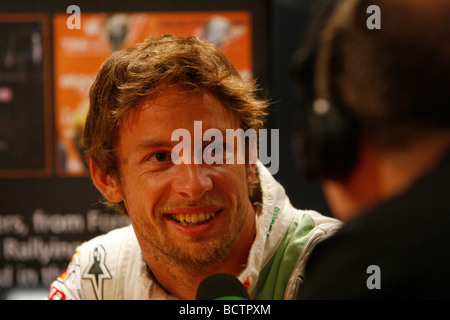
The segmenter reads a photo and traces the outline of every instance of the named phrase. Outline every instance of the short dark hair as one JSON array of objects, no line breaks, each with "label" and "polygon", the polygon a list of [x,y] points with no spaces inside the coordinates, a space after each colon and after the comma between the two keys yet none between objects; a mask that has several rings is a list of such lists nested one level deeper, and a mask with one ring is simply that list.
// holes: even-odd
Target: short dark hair
[{"label": "short dark hair", "polygon": [[[345,0],[340,2],[323,30],[317,63],[316,76],[316,96],[335,100],[351,112],[358,122],[364,136],[376,146],[385,150],[405,146],[413,142],[422,135],[436,131],[448,131],[450,127],[449,107],[450,103],[450,42],[448,37],[450,28],[450,1],[446,0]],[[366,11],[371,4],[376,4],[381,10],[381,29],[370,29],[365,25],[369,15]]]}]

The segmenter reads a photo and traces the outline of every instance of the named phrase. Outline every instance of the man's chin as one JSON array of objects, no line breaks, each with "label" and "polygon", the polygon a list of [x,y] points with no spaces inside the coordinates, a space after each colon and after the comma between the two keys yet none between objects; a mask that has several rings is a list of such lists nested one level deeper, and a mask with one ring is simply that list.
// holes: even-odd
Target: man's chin
[{"label": "man's chin", "polygon": [[204,242],[202,241],[190,241],[189,243],[185,243],[185,246],[181,247],[170,246],[166,245],[161,253],[178,265],[188,268],[197,270],[209,267],[225,259],[232,244],[232,241],[223,241],[212,240]]}]

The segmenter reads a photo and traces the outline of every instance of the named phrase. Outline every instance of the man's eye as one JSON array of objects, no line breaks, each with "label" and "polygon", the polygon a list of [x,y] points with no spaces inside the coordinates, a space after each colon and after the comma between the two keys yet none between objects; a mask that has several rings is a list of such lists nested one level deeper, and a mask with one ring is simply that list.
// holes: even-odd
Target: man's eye
[{"label": "man's eye", "polygon": [[225,151],[225,145],[224,147],[223,143],[213,142],[204,147],[203,154],[209,155],[213,156],[221,154]]},{"label": "man's eye", "polygon": [[164,162],[168,160],[170,156],[168,153],[164,152],[158,152],[153,154],[148,157],[148,160],[153,161],[160,162]]},{"label": "man's eye", "polygon": [[212,144],[211,147],[212,148],[211,153],[215,155],[215,154],[219,154],[223,153],[225,148],[223,144],[221,143],[215,143],[217,144]]}]

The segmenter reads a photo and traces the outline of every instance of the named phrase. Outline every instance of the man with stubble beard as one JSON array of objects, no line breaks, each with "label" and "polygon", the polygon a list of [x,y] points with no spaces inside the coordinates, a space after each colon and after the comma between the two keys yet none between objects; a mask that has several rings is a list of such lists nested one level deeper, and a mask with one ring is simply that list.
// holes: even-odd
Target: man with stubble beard
[{"label": "man with stubble beard", "polygon": [[[86,123],[84,140],[90,160],[92,180],[109,204],[129,217],[131,225],[111,232],[84,243],[76,251],[67,271],[52,284],[48,298],[83,299],[194,299],[198,285],[205,278],[216,273],[228,273],[238,277],[253,299],[293,299],[302,281],[305,260],[315,244],[334,232],[340,225],[338,221],[315,212],[294,209],[282,188],[259,161],[249,161],[256,145],[245,146],[245,163],[230,160],[226,151],[231,141],[225,138],[227,130],[258,130],[262,128],[268,103],[256,97],[256,87],[253,81],[243,80],[223,54],[213,45],[195,38],[184,38],[167,35],[157,39],[149,39],[133,48],[116,51],[102,66],[90,92],[90,108]],[[203,139],[200,145],[193,144],[178,154],[184,161],[174,161],[173,152],[179,141],[173,141],[174,132],[181,129],[195,137],[201,120],[201,137],[215,131],[214,139]],[[196,157],[205,154],[225,159],[221,162],[196,161]],[[239,156],[231,153],[231,160]]]}]

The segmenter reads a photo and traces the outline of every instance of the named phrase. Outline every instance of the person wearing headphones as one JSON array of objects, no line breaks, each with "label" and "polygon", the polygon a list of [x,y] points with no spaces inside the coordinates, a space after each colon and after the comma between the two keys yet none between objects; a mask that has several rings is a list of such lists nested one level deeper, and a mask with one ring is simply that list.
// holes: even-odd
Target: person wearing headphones
[{"label": "person wearing headphones", "polygon": [[312,97],[306,122],[302,126],[303,152],[308,176],[321,182],[325,196],[334,216],[344,221],[345,225],[331,237],[316,246],[307,262],[304,283],[296,299],[441,299],[450,297],[450,156],[449,152],[450,138],[449,90],[450,76],[450,2],[446,0],[378,0],[375,4],[379,7],[381,20],[380,29],[367,28],[368,8],[374,1],[356,0],[333,1],[331,12],[316,27],[314,40],[300,50],[295,72],[301,88]]}]

